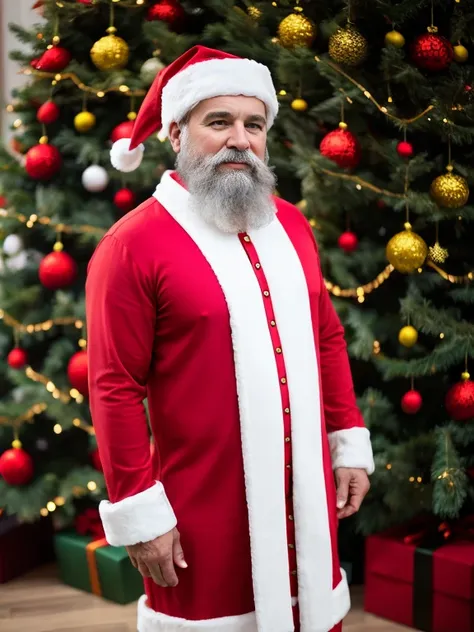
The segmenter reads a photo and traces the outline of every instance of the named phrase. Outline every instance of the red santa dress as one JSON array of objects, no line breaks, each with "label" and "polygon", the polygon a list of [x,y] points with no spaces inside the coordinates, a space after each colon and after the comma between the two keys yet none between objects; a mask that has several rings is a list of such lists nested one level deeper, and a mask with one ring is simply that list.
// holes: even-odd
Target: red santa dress
[{"label": "red santa dress", "polygon": [[[351,607],[348,585],[338,557],[336,499],[333,469],[339,466],[374,469],[369,433],[357,408],[343,331],[323,281],[316,243],[306,219],[297,208],[275,197],[276,214],[269,226],[241,235],[224,234],[189,209],[189,193],[174,172],[166,172],[152,197],[115,224],[99,244],[90,263],[86,287],[90,396],[90,405],[109,497],[99,505],[107,539],[113,547],[152,540],[178,526],[188,569],[177,569],[179,586],[164,589],[145,579],[145,593],[138,603],[138,632],[328,632],[340,623]],[[149,428],[157,449],[150,455]]]}]

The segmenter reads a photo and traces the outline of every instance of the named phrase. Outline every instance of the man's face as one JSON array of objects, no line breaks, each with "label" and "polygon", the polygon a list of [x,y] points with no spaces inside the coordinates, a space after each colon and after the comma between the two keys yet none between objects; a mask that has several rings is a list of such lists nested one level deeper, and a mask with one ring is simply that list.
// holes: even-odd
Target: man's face
[{"label": "man's face", "polygon": [[[196,148],[201,155],[214,155],[225,148],[241,151],[249,150],[261,160],[265,160],[267,136],[266,121],[266,112],[264,103],[257,98],[241,96],[225,96],[208,99],[197,105],[190,115],[187,126],[187,130],[190,146]],[[181,147],[180,134],[177,124],[173,124],[170,133],[170,138],[174,151],[179,153]],[[244,169],[247,167],[241,163],[225,163],[220,169]]]}]

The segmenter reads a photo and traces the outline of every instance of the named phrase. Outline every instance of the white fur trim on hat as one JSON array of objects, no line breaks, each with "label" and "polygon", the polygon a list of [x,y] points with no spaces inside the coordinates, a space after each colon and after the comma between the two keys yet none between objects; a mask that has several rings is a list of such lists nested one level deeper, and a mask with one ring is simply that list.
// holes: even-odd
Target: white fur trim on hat
[{"label": "white fur trim on hat", "polygon": [[264,65],[249,59],[239,59],[228,58],[203,61],[190,66],[173,77],[164,87],[162,97],[162,128],[160,132],[160,138],[166,138],[169,132],[169,128],[172,122],[180,122],[184,116],[203,100],[220,96],[246,96],[258,98],[265,103],[267,114],[267,129],[271,127],[278,112],[279,104],[269,69]]},{"label": "white fur trim on hat", "polygon": [[131,138],[121,138],[114,143],[110,151],[110,157],[111,163],[115,169],[124,172],[130,172],[138,168],[142,161],[144,149],[144,145],[142,144],[130,151],[129,149]]}]

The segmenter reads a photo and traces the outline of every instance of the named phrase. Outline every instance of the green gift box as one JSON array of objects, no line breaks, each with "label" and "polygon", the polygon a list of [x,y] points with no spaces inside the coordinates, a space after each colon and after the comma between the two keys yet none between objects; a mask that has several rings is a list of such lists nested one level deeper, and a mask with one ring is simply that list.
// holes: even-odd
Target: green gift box
[{"label": "green gift box", "polygon": [[54,546],[61,580],[66,584],[87,592],[91,592],[119,604],[126,604],[137,600],[144,592],[143,578],[131,563],[125,547],[113,547],[106,544],[105,540],[95,540],[91,537],[80,535],[73,531],[64,531],[54,535]]}]

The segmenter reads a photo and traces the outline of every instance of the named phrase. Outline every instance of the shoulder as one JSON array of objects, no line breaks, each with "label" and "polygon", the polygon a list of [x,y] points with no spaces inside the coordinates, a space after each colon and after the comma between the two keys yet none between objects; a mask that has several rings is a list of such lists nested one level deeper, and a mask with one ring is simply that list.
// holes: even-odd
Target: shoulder
[{"label": "shoulder", "polygon": [[291,233],[304,234],[306,238],[310,238],[317,250],[317,244],[311,225],[301,209],[300,209],[295,205],[279,197],[274,197],[274,201],[278,212],[278,218],[287,232]]}]

